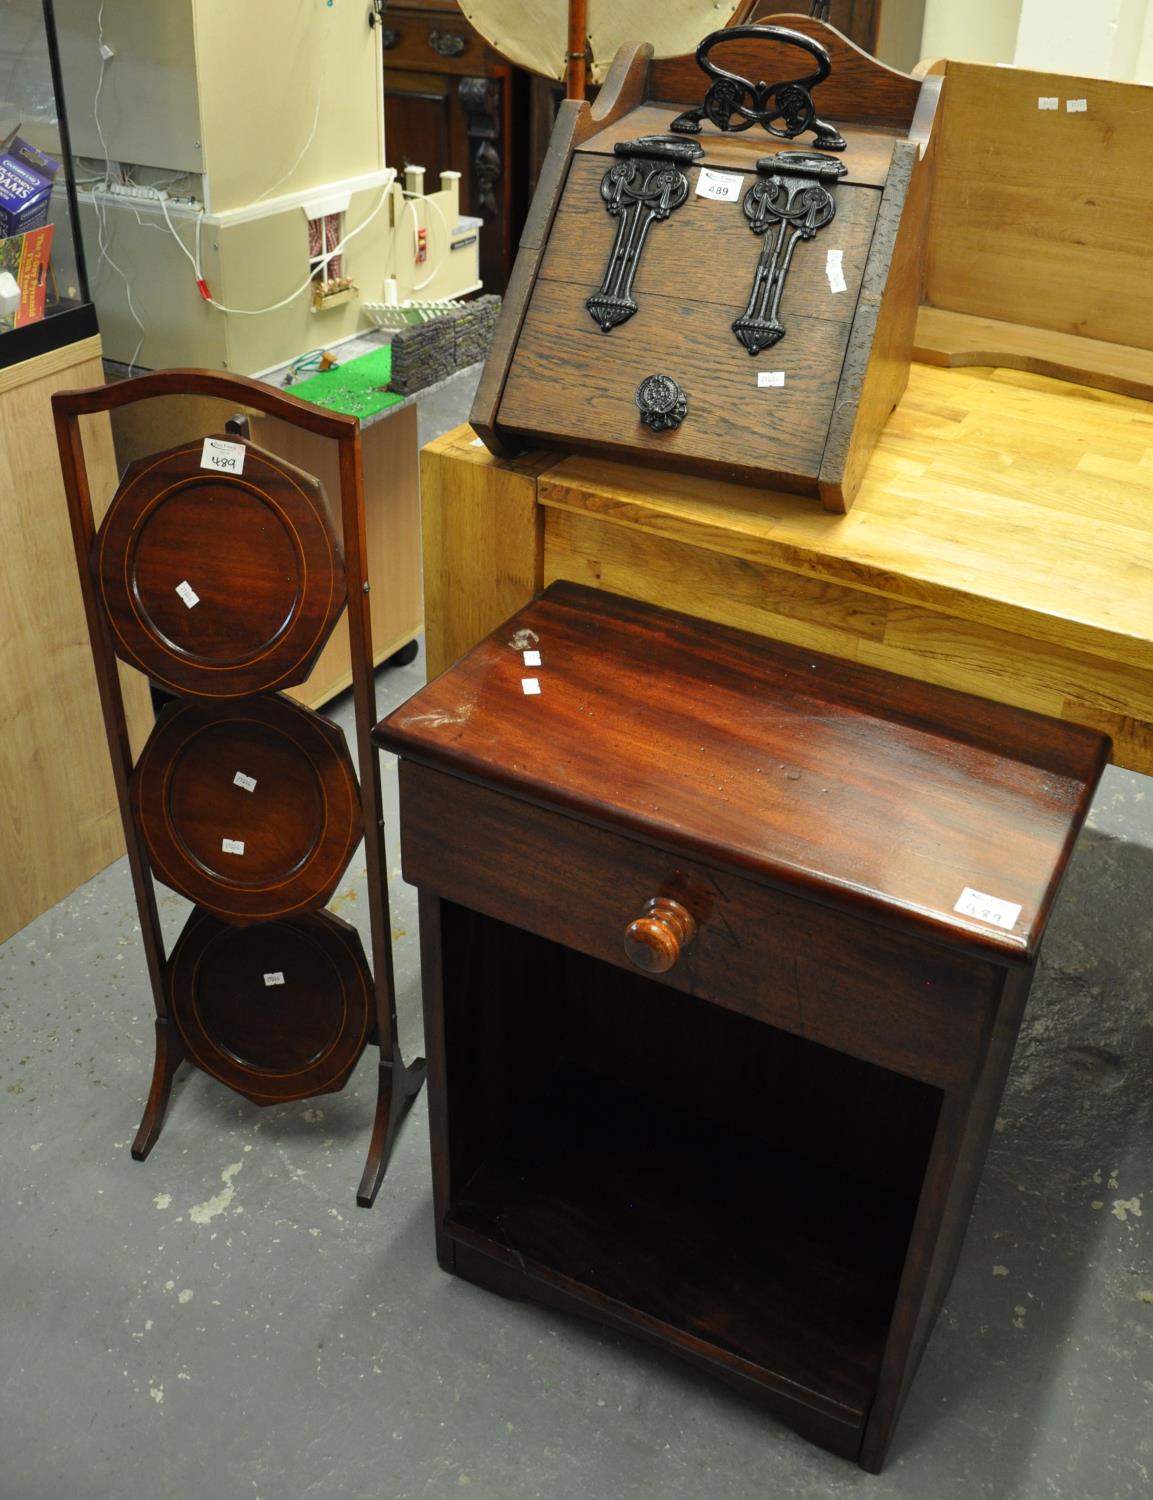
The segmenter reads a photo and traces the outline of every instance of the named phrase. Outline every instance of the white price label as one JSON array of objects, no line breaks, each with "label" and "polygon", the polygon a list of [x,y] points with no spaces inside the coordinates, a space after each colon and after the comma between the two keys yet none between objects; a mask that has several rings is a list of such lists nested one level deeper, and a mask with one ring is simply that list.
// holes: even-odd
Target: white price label
[{"label": "white price label", "polygon": [[222,838],[222,852],[236,855],[243,856],[245,851],[245,845],[244,841],[227,838]]},{"label": "white price label", "polygon": [[263,978],[265,986],[268,987],[285,984],[284,973],[279,971],[264,974]]},{"label": "white price label", "polygon": [[1038,109],[1044,111],[1048,110],[1055,111],[1059,109],[1059,98],[1055,96],[1039,96],[1038,101]]},{"label": "white price label", "polygon": [[523,651],[523,659],[525,667],[540,667],[542,663],[541,653],[537,650],[530,650]]},{"label": "white price label", "polygon": [[1081,99],[1066,99],[1066,111],[1070,113],[1083,112],[1087,112],[1088,106],[1087,100],[1083,98]]},{"label": "white price label", "polygon": [[233,779],[233,784],[249,792],[254,791],[257,784],[256,778],[251,777],[238,770]]},{"label": "white price label", "polygon": [[199,597],[192,588],[189,582],[186,579],[176,586],[175,591],[189,609],[193,608],[200,602]]},{"label": "white price label", "polygon": [[743,190],[744,175],[727,172],[722,172],[707,168],[700,168],[695,195],[716,201],[737,202]]},{"label": "white price label", "polygon": [[200,467],[238,475],[243,472],[246,453],[245,444],[213,438],[206,438],[203,442]]},{"label": "white price label", "polygon": [[759,388],[783,387],[785,383],[785,371],[762,371],[757,373],[757,384]]},{"label": "white price label", "polygon": [[527,696],[539,695],[541,691],[539,680],[535,678],[522,678],[521,682],[523,694]]},{"label": "white price label", "polygon": [[844,275],[843,262],[843,250],[839,249],[827,251],[826,266],[826,273],[831,292],[835,294],[847,292],[847,286]]},{"label": "white price label", "polygon": [[957,913],[975,918],[1010,931],[1015,926],[1022,909],[1021,905],[1005,901],[971,888],[965,888],[955,905],[954,909]]}]

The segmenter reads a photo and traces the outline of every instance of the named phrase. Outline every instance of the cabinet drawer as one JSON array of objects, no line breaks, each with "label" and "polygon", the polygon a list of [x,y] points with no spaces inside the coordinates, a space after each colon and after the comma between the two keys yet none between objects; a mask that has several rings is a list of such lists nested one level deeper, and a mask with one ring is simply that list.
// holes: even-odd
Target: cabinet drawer
[{"label": "cabinet drawer", "polygon": [[624,948],[624,930],[654,895],[670,894],[690,908],[698,930],[672,969],[654,980],[823,1044],[942,1087],[966,1086],[981,1059],[1005,970],[913,936],[688,860],[631,838],[402,759],[400,767],[404,878],[430,892],[623,968],[631,967]]},{"label": "cabinet drawer", "polygon": [[484,41],[459,12],[434,10],[401,11],[390,8],[385,14],[382,35],[384,65],[386,69],[403,68],[455,73],[484,73],[487,48]]}]

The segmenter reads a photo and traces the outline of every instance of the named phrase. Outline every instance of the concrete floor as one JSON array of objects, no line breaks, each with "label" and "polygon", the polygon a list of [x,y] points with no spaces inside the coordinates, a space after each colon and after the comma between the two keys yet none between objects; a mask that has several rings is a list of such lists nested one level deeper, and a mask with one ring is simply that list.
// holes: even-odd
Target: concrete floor
[{"label": "concrete floor", "polygon": [[[481,1291],[441,1273],[434,1260],[424,1098],[408,1121],[374,1211],[354,1203],[372,1113],[375,1053],[368,1053],[344,1094],[264,1112],[186,1068],[177,1080],[164,1133],[146,1165],[127,1154],[150,1081],[152,1012],[127,868],[122,860],[0,947],[0,1203],[0,1500],[368,1500],[419,1500],[466,1493],[480,1500],[742,1500],[753,1496],[1029,1500],[1126,1500],[1153,1494],[1153,801],[1146,778],[1108,771],[1055,912],[959,1271],[906,1408],[885,1474],[875,1479],[813,1448],[709,1379],[638,1344]],[[398,872],[395,768],[386,757],[385,782],[399,1003],[406,1056],[421,1046],[415,900]],[[408,697],[423,680],[421,663],[380,674],[380,712]],[[333,906],[365,930],[363,860],[356,858]],[[423,438],[465,408],[451,391],[428,413]],[[167,892],[160,902],[171,941],[187,906]]]}]

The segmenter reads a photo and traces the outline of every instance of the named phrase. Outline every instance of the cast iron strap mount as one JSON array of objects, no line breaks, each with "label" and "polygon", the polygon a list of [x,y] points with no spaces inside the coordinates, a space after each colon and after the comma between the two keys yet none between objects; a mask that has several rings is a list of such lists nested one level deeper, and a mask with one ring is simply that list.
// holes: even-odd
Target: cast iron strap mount
[{"label": "cast iron strap mount", "polygon": [[[845,150],[846,142],[832,125],[817,118],[811,91],[831,74],[831,61],[827,50],[816,40],[786,27],[750,25],[723,29],[707,35],[697,47],[696,62],[711,81],[700,107],[685,111],[672,121],[671,130],[681,134],[699,134],[704,118],[724,133],[740,132],[759,125],[778,138],[791,140],[811,129],[815,132],[815,146],[824,150]],[[816,62],[816,70],[798,78],[771,83],[750,80],[715,63],[708,54],[720,44],[744,40],[786,44],[804,51]]]},{"label": "cast iron strap mount", "polygon": [[797,243],[811,239],[834,218],[836,210],[831,188],[848,170],[843,162],[818,152],[783,152],[758,160],[758,178],[744,196],[742,209],[753,233],[764,238],[746,311],[731,326],[737,338],[753,357],[784,338],[786,330],[779,317],[781,297]]},{"label": "cast iron strap mount", "polygon": [[617,227],[601,289],[586,300],[587,310],[604,333],[633,317],[638,309],[631,290],[648,232],[654,223],[666,219],[688,199],[690,183],[682,168],[705,154],[697,143],[670,136],[649,136],[615,144],[615,153],[619,158],[604,175],[599,189],[609,215],[617,220]]}]

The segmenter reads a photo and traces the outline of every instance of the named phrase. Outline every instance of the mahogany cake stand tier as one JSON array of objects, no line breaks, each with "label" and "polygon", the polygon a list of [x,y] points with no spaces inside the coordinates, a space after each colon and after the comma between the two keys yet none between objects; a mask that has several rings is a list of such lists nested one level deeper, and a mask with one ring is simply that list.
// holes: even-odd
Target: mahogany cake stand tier
[{"label": "mahogany cake stand tier", "polygon": [[[304,682],[340,615],[345,597],[344,560],[319,481],[250,443],[208,437],[138,461],[128,467],[95,540],[91,559],[97,590],[108,616],[117,655],[175,692],[218,699],[237,697]],[[215,442],[244,452],[239,472],[222,472],[205,467]]]},{"label": "mahogany cake stand tier", "polygon": [[[375,1112],[357,1202],[374,1203],[401,1122],[424,1082],[423,1058],[406,1065],[399,1046],[380,772],[370,739],[376,711],[363,447],[358,419],[304,402],[261,381],[202,370],[165,370],[109,385],[55,394],[53,410],[75,555],[155,1012],[155,1052],[149,1096],[130,1151],[142,1162],[158,1141],[176,1073],[186,1060],[255,1103],[288,1102],[343,1088],[367,1042],[378,1050]],[[98,529],[80,424],[91,415],[132,407],[144,433],[153,430],[147,415],[157,397],[177,401],[188,424],[184,441],[129,465]],[[339,661],[343,630],[326,646],[344,616],[353,714],[348,746],[338,729],[278,691],[301,684],[323,701],[316,660]],[[175,694],[138,756],[128,730],[118,657]],[[358,846],[364,850],[366,953],[356,933],[324,910]],[[166,941],[156,900],[161,880],[196,903],[174,950]],[[321,481],[250,441],[249,413],[266,418],[269,441],[289,455],[306,454],[328,481],[331,513]],[[203,436],[201,397],[233,411],[225,436]]]},{"label": "mahogany cake stand tier", "polygon": [[342,1089],[366,1046],[371,1027],[372,980],[357,931],[330,913],[319,912],[246,927],[227,924],[198,909],[192,913],[174,949],[165,972],[170,1012],[190,1061],[250,1100],[262,1105],[292,1101]]},{"label": "mahogany cake stand tier", "polygon": [[174,701],[160,715],[132,777],[132,802],[155,874],[166,884],[226,921],[242,923],[279,917],[325,905],[335,889],[361,836],[359,792],[342,732],[320,716],[277,694],[225,704],[193,700]]}]

